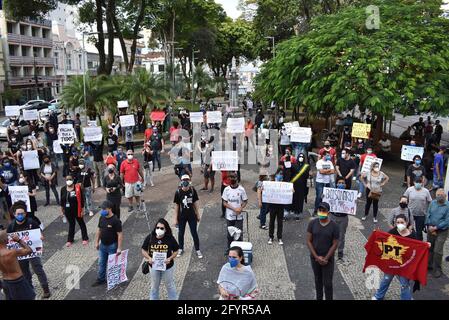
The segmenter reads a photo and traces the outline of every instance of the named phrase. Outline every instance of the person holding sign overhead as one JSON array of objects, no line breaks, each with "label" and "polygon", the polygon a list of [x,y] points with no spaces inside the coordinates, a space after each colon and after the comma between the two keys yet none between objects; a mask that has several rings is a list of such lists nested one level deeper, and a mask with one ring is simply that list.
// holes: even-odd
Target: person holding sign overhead
[{"label": "person holding sign overhead", "polygon": [[373,219],[374,223],[377,223],[378,206],[379,200],[382,194],[382,190],[383,186],[388,183],[389,177],[384,173],[380,170],[380,166],[378,162],[373,162],[371,169],[369,173],[363,173],[362,176],[365,188],[366,188],[366,194],[367,200],[365,208],[365,215],[361,220],[365,221],[368,215],[372,203],[373,206]]}]

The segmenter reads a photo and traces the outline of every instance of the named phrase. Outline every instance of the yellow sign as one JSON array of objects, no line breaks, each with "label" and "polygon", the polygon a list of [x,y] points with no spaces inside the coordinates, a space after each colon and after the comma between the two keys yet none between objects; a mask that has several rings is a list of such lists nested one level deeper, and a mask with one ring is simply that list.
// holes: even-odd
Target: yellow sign
[{"label": "yellow sign", "polygon": [[399,244],[396,239],[392,236],[391,235],[385,243],[377,241],[377,243],[379,247],[382,252],[382,256],[381,259],[383,260],[387,260],[392,259],[398,262],[398,263],[402,265],[403,261],[402,260],[402,255],[410,248]]},{"label": "yellow sign", "polygon": [[352,132],[352,137],[355,138],[360,138],[367,139],[369,138],[369,134],[371,130],[371,126],[370,124],[358,123],[353,123]]}]

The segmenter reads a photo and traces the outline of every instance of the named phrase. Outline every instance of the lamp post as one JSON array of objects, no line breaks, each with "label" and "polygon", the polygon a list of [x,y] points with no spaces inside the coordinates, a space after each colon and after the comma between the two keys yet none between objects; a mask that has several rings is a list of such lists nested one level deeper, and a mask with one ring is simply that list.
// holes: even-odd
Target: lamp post
[{"label": "lamp post", "polygon": [[33,53],[33,58],[34,74],[34,79],[36,88],[37,98],[35,99],[40,100],[39,92],[38,81],[37,71],[36,64],[36,53]]}]

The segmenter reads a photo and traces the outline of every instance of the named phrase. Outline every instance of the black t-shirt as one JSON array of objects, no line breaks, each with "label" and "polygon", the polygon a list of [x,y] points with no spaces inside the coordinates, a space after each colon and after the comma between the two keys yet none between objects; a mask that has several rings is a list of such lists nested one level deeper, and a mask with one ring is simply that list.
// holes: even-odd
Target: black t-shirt
[{"label": "black t-shirt", "polygon": [[110,175],[106,175],[103,180],[105,188],[114,188],[114,189],[111,193],[107,193],[107,200],[111,201],[116,200],[120,201],[122,196],[121,192],[122,182],[121,178],[117,175],[116,174],[112,180],[109,176]]},{"label": "black t-shirt", "polygon": [[180,210],[179,214],[180,218],[190,218],[195,216],[194,205],[195,202],[199,200],[196,190],[192,187],[187,191],[185,191],[180,188],[176,191],[174,198],[174,203],[178,204],[180,206]]},{"label": "black t-shirt", "polygon": [[160,134],[153,134],[150,139],[152,149],[155,150],[162,150],[162,135]]},{"label": "black t-shirt", "polygon": [[[179,250],[179,245],[176,240],[173,236],[166,235],[161,239],[157,239],[155,235],[150,234],[146,238],[142,246],[142,249],[148,252],[151,258],[153,256],[153,252],[158,252],[167,253],[167,259],[175,252]],[[174,264],[173,260],[167,265],[167,269],[170,269]]]},{"label": "black t-shirt", "polygon": [[339,158],[337,161],[336,165],[339,166],[340,173],[344,176],[343,177],[347,176],[349,174],[350,170],[354,169],[354,170],[356,169],[356,165],[354,161],[351,159],[347,160],[342,158]]},{"label": "black t-shirt", "polygon": [[67,194],[66,208],[71,208],[73,209],[78,207],[78,203],[76,195],[76,192],[74,188],[72,191],[67,190]]},{"label": "black t-shirt", "polygon": [[137,111],[137,118],[139,125],[141,121],[142,122],[143,119],[145,114],[144,113],[143,111]]},{"label": "black t-shirt", "polygon": [[117,148],[118,144],[118,139],[117,135],[115,135],[109,136],[109,134],[107,138],[107,142],[109,150],[109,151],[114,150]]},{"label": "black t-shirt", "polygon": [[426,171],[425,167],[421,165],[419,167],[415,167],[413,164],[409,166],[407,170],[407,176],[410,177],[411,183],[414,183],[415,179],[419,177],[425,177],[426,175]]},{"label": "black t-shirt", "polygon": [[423,131],[425,126],[424,122],[417,122],[411,126],[415,128],[415,134],[421,136],[423,135]]},{"label": "black t-shirt", "polygon": [[114,215],[113,216],[109,218],[100,216],[98,227],[100,230],[100,240],[102,244],[106,245],[110,245],[115,243],[118,241],[118,237],[117,233],[122,232],[122,224],[120,220]]},{"label": "black t-shirt", "polygon": [[21,224],[17,223],[18,222],[14,220],[8,227],[7,230],[8,233],[17,232],[28,230],[39,229],[40,227],[38,223],[33,219],[28,217],[25,222]]},{"label": "black t-shirt", "polygon": [[153,160],[153,156],[148,150],[148,153],[145,149],[144,156],[144,162],[152,162]]},{"label": "black t-shirt", "polygon": [[95,144],[97,143],[92,143],[92,145],[94,160],[96,162],[103,162],[103,150],[104,142],[102,139],[101,143]]},{"label": "black t-shirt", "polygon": [[319,219],[314,219],[308,224],[307,232],[312,234],[312,243],[315,250],[318,256],[326,256],[333,244],[333,240],[339,240],[339,230],[338,226],[335,222],[331,221],[325,226],[320,223]]},{"label": "black t-shirt", "polygon": [[[392,229],[387,233],[394,235],[399,236],[401,236],[398,231],[397,228],[394,228]],[[413,230],[409,235],[404,238],[417,239],[416,234],[417,233]]]},{"label": "black t-shirt", "polygon": [[434,133],[438,135],[441,135],[443,132],[443,127],[441,125],[437,125],[436,124]]},{"label": "black t-shirt", "polygon": [[81,185],[85,188],[91,187],[92,186],[91,179],[94,174],[92,170],[89,168],[86,169],[88,170],[79,171],[77,174],[77,183],[81,183]]}]

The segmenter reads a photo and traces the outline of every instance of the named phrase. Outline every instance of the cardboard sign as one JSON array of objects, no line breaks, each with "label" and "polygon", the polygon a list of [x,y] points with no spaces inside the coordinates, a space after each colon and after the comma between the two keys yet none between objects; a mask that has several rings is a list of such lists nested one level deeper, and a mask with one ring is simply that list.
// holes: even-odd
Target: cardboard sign
[{"label": "cardboard sign", "polygon": [[22,110],[23,114],[23,118],[25,121],[29,121],[36,120],[39,118],[39,114],[38,110],[34,109],[32,110],[28,110],[24,109]]},{"label": "cardboard sign", "polygon": [[58,127],[58,137],[61,144],[70,145],[75,143],[76,134],[75,132],[72,124],[60,124]]},{"label": "cardboard sign", "polygon": [[11,201],[13,204],[18,201],[23,201],[26,203],[27,207],[27,212],[31,212],[29,193],[28,186],[9,186],[8,189],[11,197]]},{"label": "cardboard sign", "polygon": [[96,127],[97,125],[97,121],[95,120],[89,120],[87,123],[88,126],[91,127]]},{"label": "cardboard sign", "polygon": [[193,123],[203,123],[203,116],[204,116],[203,112],[191,112],[190,115],[190,122]]},{"label": "cardboard sign", "polygon": [[127,275],[126,275],[128,260],[128,254],[129,250],[123,250],[120,255],[112,254],[108,256],[107,269],[107,291],[112,289],[121,283],[128,281]]},{"label": "cardboard sign", "polygon": [[424,147],[420,147],[407,145],[403,145],[401,151],[401,160],[409,161],[413,161],[413,158],[417,155],[419,155],[422,159],[424,152]]},{"label": "cardboard sign", "polygon": [[43,248],[43,244],[41,238],[41,229],[31,229],[33,230],[28,230],[12,233],[8,233],[8,239],[7,248],[10,250],[16,250],[21,248],[20,244],[12,240],[13,234],[18,234],[19,238],[25,242],[31,247],[32,251],[33,252],[29,255],[16,258],[19,260],[25,260],[33,258],[42,256]]},{"label": "cardboard sign", "polygon": [[357,205],[357,198],[358,190],[350,190],[330,188],[325,187],[323,193],[323,200],[321,201],[328,203],[330,206],[330,211],[337,213],[344,213],[352,215],[356,215]]},{"label": "cardboard sign", "polygon": [[379,163],[379,168],[381,168],[383,160],[384,159],[368,156],[365,159],[363,166],[361,170],[361,173],[367,173],[371,171],[371,168],[372,164],[376,162]]},{"label": "cardboard sign", "polygon": [[358,138],[367,139],[369,138],[369,134],[371,130],[371,124],[357,123],[353,123],[352,129],[352,133],[351,134],[353,138]]},{"label": "cardboard sign", "polygon": [[217,171],[237,171],[238,169],[238,152],[236,151],[212,151],[212,156],[211,160],[212,166],[212,170]]},{"label": "cardboard sign", "polygon": [[207,114],[207,123],[209,124],[222,123],[222,115],[220,111],[208,111]]},{"label": "cardboard sign", "polygon": [[293,198],[293,183],[286,182],[264,181],[263,184],[262,198],[262,202],[266,203],[279,204],[292,204]]},{"label": "cardboard sign", "polygon": [[241,118],[228,118],[227,122],[226,131],[228,133],[234,134],[241,133],[245,132],[245,120],[242,116]]},{"label": "cardboard sign", "polygon": [[37,150],[34,150],[30,151],[22,151],[23,165],[25,170],[39,169],[40,167],[39,159]]},{"label": "cardboard sign", "polygon": [[59,140],[54,140],[53,143],[53,152],[56,154],[62,154],[63,152],[63,151],[60,144],[61,144]]},{"label": "cardboard sign", "polygon": [[310,143],[311,141],[312,133],[312,129],[310,128],[296,127],[292,127],[291,130],[290,137],[290,141],[292,142],[305,143]]},{"label": "cardboard sign", "polygon": [[119,109],[122,108],[128,108],[129,106],[128,101],[119,101],[118,100],[117,105]]},{"label": "cardboard sign", "polygon": [[123,127],[131,127],[135,126],[135,120],[134,115],[123,115],[125,116],[120,116],[120,125]]},{"label": "cardboard sign", "polygon": [[165,261],[167,258],[167,253],[165,252],[153,252],[152,257],[153,262],[152,267],[153,270],[160,271],[164,271],[166,270],[166,266]]},{"label": "cardboard sign", "polygon": [[18,105],[12,105],[10,106],[5,106],[5,116],[8,117],[20,116],[20,106]]},{"label": "cardboard sign", "polygon": [[95,127],[85,127],[83,128],[84,142],[102,141],[103,136],[101,127]]}]

